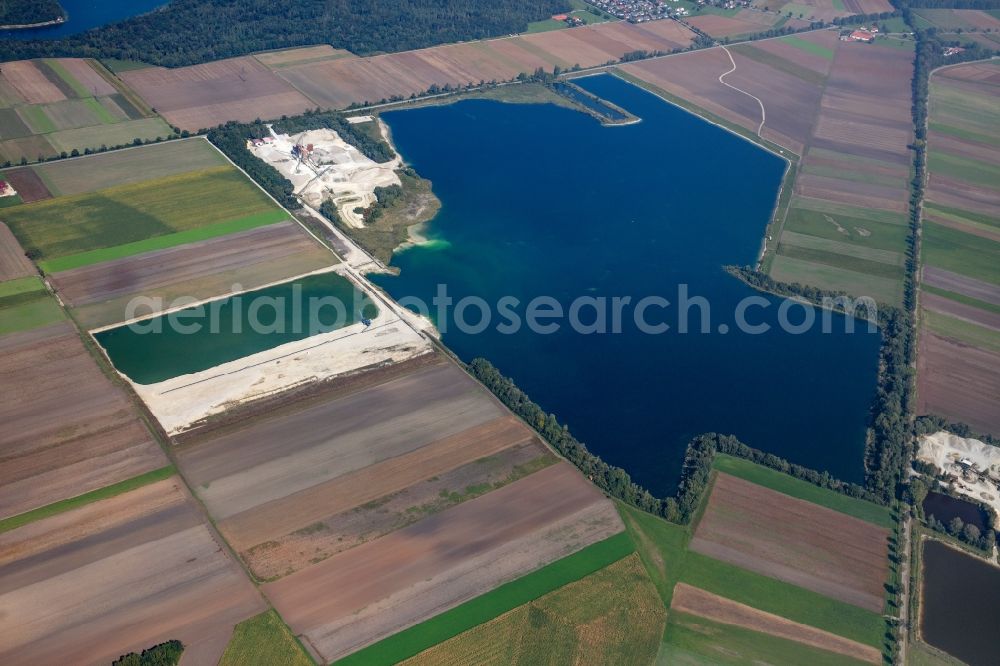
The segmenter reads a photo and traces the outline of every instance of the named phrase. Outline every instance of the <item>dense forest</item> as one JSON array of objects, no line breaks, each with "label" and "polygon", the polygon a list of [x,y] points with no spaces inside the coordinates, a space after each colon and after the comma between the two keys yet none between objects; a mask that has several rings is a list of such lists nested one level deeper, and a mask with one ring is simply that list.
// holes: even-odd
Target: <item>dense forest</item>
[{"label": "dense forest", "polygon": [[568,0],[398,0],[390,2],[375,0],[299,0],[290,4],[266,0],[174,0],[158,10],[117,23],[63,39],[0,43],[0,60],[57,56],[86,56],[136,60],[169,67],[193,64],[265,50],[324,43],[362,55],[427,47],[437,44],[485,38],[524,31],[528,23],[570,9]]},{"label": "dense forest", "polygon": [[51,21],[64,16],[65,14],[58,0],[0,0],[0,25],[26,25]]}]

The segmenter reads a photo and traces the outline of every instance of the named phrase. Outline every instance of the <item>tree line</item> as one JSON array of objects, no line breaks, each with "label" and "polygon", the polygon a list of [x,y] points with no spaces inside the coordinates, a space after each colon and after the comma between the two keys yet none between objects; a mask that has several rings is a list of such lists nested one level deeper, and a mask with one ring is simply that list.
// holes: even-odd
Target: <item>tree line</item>
[{"label": "tree line", "polygon": [[526,31],[528,23],[571,9],[568,0],[409,0],[400,3],[374,0],[300,0],[290,3],[277,3],[270,0],[175,0],[149,13],[62,39],[0,42],[0,60],[62,56],[110,58],[139,61],[171,67],[195,64],[261,51],[324,43],[362,55],[423,48],[439,44],[481,39]]},{"label": "tree line", "polygon": [[129,653],[120,657],[113,662],[111,666],[174,666],[179,663],[184,647],[179,640],[170,640],[147,649],[139,653]]}]

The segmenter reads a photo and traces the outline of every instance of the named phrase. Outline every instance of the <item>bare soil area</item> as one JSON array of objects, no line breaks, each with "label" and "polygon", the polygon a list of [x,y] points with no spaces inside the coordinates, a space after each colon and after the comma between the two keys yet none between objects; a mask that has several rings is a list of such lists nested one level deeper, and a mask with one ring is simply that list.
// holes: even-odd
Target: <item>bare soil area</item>
[{"label": "bare soil area", "polygon": [[1000,411],[997,407],[997,398],[1000,394],[1000,355],[960,343],[923,330],[919,337],[917,384],[917,414],[934,414],[968,424],[976,431],[1000,435]]},{"label": "bare soil area", "polygon": [[356,506],[346,511],[329,514],[322,519],[273,540],[262,543],[240,554],[259,580],[274,580],[326,559],[336,554],[403,528],[427,517],[500,488],[557,461],[555,457],[539,444],[527,444],[509,448],[450,470],[444,470],[410,486]]},{"label": "bare soil area", "polygon": [[109,663],[120,655],[172,639],[180,639],[186,646],[185,663],[217,663],[236,623],[265,610],[261,597],[199,517],[196,507],[177,476],[140,489],[28,525],[0,536],[0,613],[6,629],[0,636],[0,661],[12,664],[39,663]]},{"label": "bare soil area", "polygon": [[31,167],[21,167],[2,172],[2,177],[12,185],[26,204],[50,198],[52,195],[37,173]]},{"label": "bare soil area", "polygon": [[411,452],[394,457],[234,515],[220,522],[220,529],[236,550],[242,551],[314,524],[323,519],[400,491],[411,485],[511,447],[524,445],[535,439],[534,434],[512,416],[505,416],[428,444]]},{"label": "bare soil area", "polygon": [[961,294],[996,305],[1000,305],[1000,288],[996,285],[965,276],[932,266],[922,266],[921,271],[921,278],[923,283],[945,290]]},{"label": "bare soil area", "polygon": [[23,249],[7,225],[0,222],[0,282],[38,274],[31,261],[25,256]]},{"label": "bare soil area", "polygon": [[185,474],[216,519],[221,519],[358,470],[499,417],[502,409],[469,377],[449,364],[423,369],[402,378],[330,402],[311,406],[297,413],[260,421],[247,428],[179,452],[179,461]]},{"label": "bare soil area", "polygon": [[623,529],[614,507],[569,464],[559,463],[486,495],[464,503],[384,537],[348,550],[263,588],[295,633],[303,634],[326,660],[333,660],[467,600]]},{"label": "bare soil area", "polygon": [[140,95],[146,103],[166,118],[171,125],[192,131],[212,127],[230,120],[249,122],[257,118],[276,119],[283,115],[298,115],[315,105],[279,78],[256,59],[249,56],[172,69],[152,67],[120,73],[120,77]]},{"label": "bare soil area", "polygon": [[883,586],[887,578],[887,530],[853,517],[720,473],[717,478],[706,510],[690,546],[698,552],[876,612],[882,612],[884,596]]},{"label": "bare soil area", "polygon": [[3,67],[0,73],[0,80],[10,86],[19,93],[26,104],[41,104],[61,101],[66,99],[65,95],[56,87],[32,61],[15,61],[3,63]]},{"label": "bare soil area", "polygon": [[777,615],[771,614],[683,583],[678,583],[674,588],[671,609],[691,614],[725,624],[734,625],[841,654],[876,665],[882,663],[881,652],[877,649],[804,624],[797,623]]},{"label": "bare soil area", "polygon": [[59,500],[71,497],[165,466],[166,458],[136,413],[128,398],[103,375],[69,323],[60,323],[29,331],[3,336],[0,340],[0,380],[4,397],[0,404],[0,422],[4,423],[0,438],[0,517],[10,516]]}]

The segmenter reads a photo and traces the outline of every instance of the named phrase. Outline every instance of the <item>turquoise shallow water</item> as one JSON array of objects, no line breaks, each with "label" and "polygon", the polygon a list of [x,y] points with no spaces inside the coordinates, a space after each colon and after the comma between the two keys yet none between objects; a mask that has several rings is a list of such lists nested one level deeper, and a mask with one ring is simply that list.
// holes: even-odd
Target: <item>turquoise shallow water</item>
[{"label": "turquoise shallow water", "polygon": [[378,309],[361,295],[347,279],[335,273],[322,273],[231,297],[140,322],[133,326],[122,326],[95,334],[96,341],[104,347],[115,367],[137,383],[148,384],[203,370],[284,344],[334,330],[357,322],[363,317],[374,318]]},{"label": "turquoise shallow water", "polygon": [[[587,115],[551,105],[514,105],[478,100],[384,114],[402,155],[432,184],[444,207],[427,230],[434,242],[396,255],[400,276],[379,276],[374,279],[396,298],[415,296],[429,303],[442,283],[455,300],[475,294],[492,303],[511,295],[524,304],[536,296],[549,295],[566,307],[579,296],[663,296],[676,306],[679,285],[686,284],[690,295],[704,297],[711,307],[710,333],[677,333],[678,308],[649,309],[649,319],[673,324],[666,334],[649,335],[638,330],[626,313],[621,334],[579,334],[565,326],[551,334],[499,331],[496,310],[488,328],[477,335],[456,330],[452,315],[439,322],[445,343],[464,359],[486,356],[605,460],[621,466],[657,494],[674,489],[686,444],[694,435],[709,431],[735,434],[747,443],[848,480],[860,481],[868,410],[875,391],[878,333],[843,333],[845,318],[832,317],[832,335],[815,328],[797,336],[777,329],[780,300],[769,296],[745,313],[748,321],[773,327],[759,336],[737,332],[734,313],[742,298],[760,295],[723,272],[722,265],[753,263],[784,171],[784,161],[615,77],[603,75],[577,81],[581,86],[643,118],[640,124],[606,128]],[[798,305],[788,317],[797,324],[805,315]],[[466,321],[478,322],[478,309],[468,308]],[[592,322],[594,315],[584,309],[580,319]]]}]

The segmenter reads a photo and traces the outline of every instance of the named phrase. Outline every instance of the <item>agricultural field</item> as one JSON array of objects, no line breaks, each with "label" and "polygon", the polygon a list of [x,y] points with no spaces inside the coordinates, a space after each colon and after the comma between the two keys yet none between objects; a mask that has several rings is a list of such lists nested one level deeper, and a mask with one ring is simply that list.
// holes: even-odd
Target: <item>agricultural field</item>
[{"label": "agricultural field", "polygon": [[[7,226],[0,221],[0,283],[36,275],[36,271],[31,261],[27,259],[22,248]],[[6,295],[6,290],[0,292]]]},{"label": "agricultural field", "polygon": [[699,12],[696,8],[693,14],[685,19],[686,23],[716,39],[743,39],[775,28],[784,27],[796,29],[808,27],[808,21],[777,12],[765,11],[758,9],[741,9],[735,12],[715,13],[716,7],[706,7]]},{"label": "agricultural field", "polygon": [[573,468],[559,461],[522,425],[458,368],[436,357],[363,374],[345,388],[334,388],[268,412],[269,416],[184,436],[177,452],[180,468],[227,538],[294,632],[326,660],[336,659],[620,531],[622,525],[612,505]]},{"label": "agricultural field", "polygon": [[571,583],[435,646],[403,662],[407,666],[484,663],[511,664],[563,663],[613,664],[617,663],[650,664],[654,662],[665,622],[666,612],[637,555],[633,554],[578,581]]},{"label": "agricultural field", "polygon": [[692,539],[691,548],[697,552],[819,593],[879,613],[883,606],[883,585],[887,577],[887,530],[853,517],[776,492],[726,474],[718,474],[706,511]]},{"label": "agricultural field", "polygon": [[776,238],[769,237],[762,265],[776,280],[813,285],[897,305],[901,300],[907,235],[906,214],[911,134],[909,115],[913,51],[885,46],[840,42],[835,31],[816,32],[728,47],[729,55],[720,48],[622,66],[624,73],[672,101],[754,138],[762,119],[758,101],[719,82],[718,77],[736,65],[724,81],[762,99],[767,115],[759,138],[777,152],[789,151],[800,156],[788,208],[777,212]]},{"label": "agricultural field", "polygon": [[[712,483],[693,527],[680,527],[626,506],[619,506],[626,528],[666,607],[671,609],[660,655],[672,655],[681,663],[748,663],[755,659],[770,663],[800,663],[808,655],[815,655],[814,662],[840,664],[879,663],[884,634],[881,587],[886,575],[886,540],[891,518],[886,508],[836,493],[742,459],[718,454],[713,465]],[[841,523],[881,539],[859,565],[863,569],[881,570],[877,596],[865,608],[841,599],[836,590],[858,575],[854,568],[845,569],[837,559],[837,546],[812,550],[807,544],[841,540]],[[832,583],[819,590],[807,578],[772,565],[778,560],[802,560],[812,556],[814,573]],[[725,522],[733,526],[720,540],[732,549],[728,551],[705,539]],[[752,539],[762,539],[758,549],[728,557],[749,542],[737,532],[745,527]],[[777,505],[789,508],[782,515],[762,521],[750,515]],[[753,497],[727,501],[729,487],[744,487]],[[799,529],[797,536],[782,534],[766,545],[771,533]],[[875,589],[875,575],[865,586]]]},{"label": "agricultural field", "polygon": [[[66,316],[37,279],[30,277],[19,280],[36,281],[36,285],[22,285],[18,292],[0,299],[4,321],[16,321],[22,330],[0,334],[0,379],[5,395],[0,414],[6,426],[0,438],[0,453],[3,459],[0,476],[0,517],[6,518],[113,484],[166,465],[166,459],[125,394],[103,375],[72,325],[62,320]],[[0,289],[10,290],[10,282],[0,284]],[[2,304],[17,299],[21,301],[9,307]]]},{"label": "agricultural field", "polygon": [[273,609],[242,622],[236,626],[231,639],[219,662],[219,666],[246,666],[250,664],[280,664],[284,666],[313,666],[314,663],[277,613]]},{"label": "agricultural field", "polygon": [[88,59],[60,58],[42,60],[7,62],[0,65],[0,163],[17,164],[24,160],[31,162],[60,155],[128,144],[136,139],[152,140],[172,134],[170,127],[97,61]]},{"label": "agricultural field", "polygon": [[829,22],[836,18],[859,14],[876,14],[895,11],[892,5],[886,0],[802,0],[797,2],[786,0],[753,0],[752,6],[759,9],[767,9],[785,16],[795,17],[807,21],[820,21]]},{"label": "agricultural field", "polygon": [[195,131],[211,128],[231,120],[250,122],[258,118],[267,119],[299,115],[316,105],[276,75],[257,59],[247,56],[173,69],[151,67],[121,72],[119,76],[172,125],[183,130]]},{"label": "agricultural field", "polygon": [[925,198],[921,254],[920,347],[918,358],[918,412],[936,414],[967,423],[981,432],[1000,433],[1000,419],[994,399],[1000,389],[1000,223],[1000,135],[997,105],[1000,100],[1000,66],[992,62],[978,62],[943,68],[933,74],[930,86],[928,148],[928,184]]},{"label": "agricultural field", "polygon": [[204,521],[195,502],[177,476],[172,476],[125,493],[37,521],[0,534],[0,610],[8,629],[0,638],[0,661],[7,663],[110,663],[121,655],[175,639],[184,642],[184,663],[218,663],[237,624],[266,610],[262,598]]},{"label": "agricultural field", "polygon": [[591,66],[616,61],[631,50],[670,51],[687,47],[693,41],[694,33],[673,21],[658,21],[640,25],[612,22],[491,40],[448,45],[419,50],[360,58],[322,46],[294,49],[176,69],[148,68],[121,73],[122,78],[172,124],[191,131],[232,120],[251,121],[256,118],[271,119],[284,114],[293,115],[314,107],[338,109],[357,104],[422,93],[433,87],[460,86],[484,81],[512,79],[522,72],[530,74],[540,67],[552,72],[554,67]]}]

